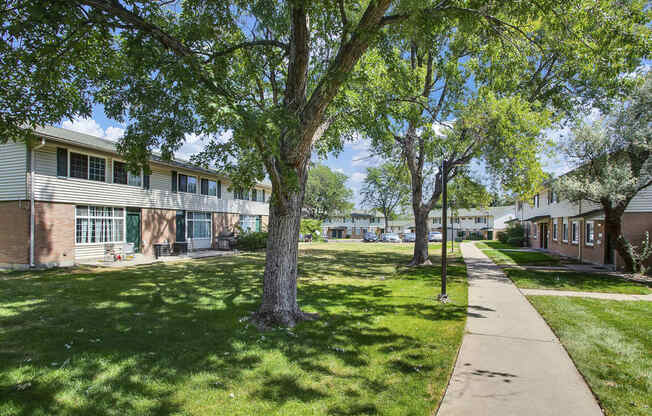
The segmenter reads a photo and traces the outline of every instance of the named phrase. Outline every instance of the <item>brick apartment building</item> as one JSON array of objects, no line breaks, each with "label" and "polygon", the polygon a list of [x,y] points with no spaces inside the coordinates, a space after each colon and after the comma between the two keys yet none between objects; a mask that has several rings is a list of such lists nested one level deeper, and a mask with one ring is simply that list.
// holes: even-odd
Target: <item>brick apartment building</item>
[{"label": "brick apartment building", "polygon": [[215,248],[217,234],[224,230],[260,230],[266,228],[268,220],[268,199],[272,190],[269,185],[259,184],[248,192],[234,193],[229,188],[230,180],[216,171],[200,168],[184,161],[165,161],[153,155],[150,165],[150,175],[129,172],[117,152],[113,142],[61,128],[47,127],[35,130],[39,140],[31,145],[10,142],[0,146],[0,267],[21,268],[32,266],[66,266],[103,256],[108,243],[115,246],[118,254],[127,249],[150,256],[156,243],[184,243],[195,249]]},{"label": "brick apartment building", "polygon": [[[516,216],[524,225],[529,246],[574,258],[582,262],[619,267],[623,267],[623,261],[616,252],[611,241],[616,236],[606,236],[604,229],[604,213],[599,205],[586,201],[573,202],[562,200],[548,187],[544,188],[529,201],[519,201],[516,208]],[[623,236],[634,245],[639,245],[643,239],[646,231],[652,234],[652,187],[643,190],[632,199],[623,216]]]}]

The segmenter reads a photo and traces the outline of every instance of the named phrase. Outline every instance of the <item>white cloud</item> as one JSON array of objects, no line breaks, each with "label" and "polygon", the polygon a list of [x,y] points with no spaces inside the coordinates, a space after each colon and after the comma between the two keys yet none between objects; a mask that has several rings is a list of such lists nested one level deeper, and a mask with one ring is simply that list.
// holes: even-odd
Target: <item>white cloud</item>
[{"label": "white cloud", "polygon": [[358,133],[353,134],[356,138],[352,143],[351,141],[350,147],[355,150],[365,150],[369,149],[370,145],[371,144],[369,139],[365,137],[364,137]]},{"label": "white cloud", "polygon": [[62,123],[62,127],[68,129],[82,133],[114,141],[116,141],[124,135],[124,129],[120,127],[110,126],[104,130],[93,118],[83,118],[77,117],[71,120],[67,120]]},{"label": "white cloud", "polygon": [[[193,133],[185,134],[185,141],[181,148],[174,154],[177,158],[188,160],[193,155],[198,153],[204,148],[204,144],[215,137],[215,136],[200,135]],[[219,143],[225,143],[232,139],[233,135],[233,130],[227,130],[215,138]]]},{"label": "white cloud", "polygon": [[105,130],[104,135],[105,138],[112,141],[116,141],[119,139],[124,135],[125,129],[118,127],[110,126]]},{"label": "white cloud", "polygon": [[67,120],[62,123],[62,127],[68,129],[73,130],[78,132],[95,136],[100,137],[104,137],[104,131],[100,125],[93,119],[89,118],[81,118],[77,117],[72,120]]},{"label": "white cloud", "polygon": [[350,176],[349,181],[353,184],[360,184],[364,181],[366,177],[366,173],[360,172],[355,172]]}]

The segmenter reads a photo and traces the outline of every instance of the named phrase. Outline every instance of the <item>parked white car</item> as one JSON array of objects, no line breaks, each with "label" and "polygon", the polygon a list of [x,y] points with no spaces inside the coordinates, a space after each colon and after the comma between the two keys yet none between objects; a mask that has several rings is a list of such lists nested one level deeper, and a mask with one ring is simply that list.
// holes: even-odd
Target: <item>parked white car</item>
[{"label": "parked white car", "polygon": [[442,233],[440,232],[430,232],[428,238],[429,242],[441,242],[443,238]]},{"label": "parked white car", "polygon": [[399,243],[402,241],[397,233],[384,233],[381,238],[381,242],[390,242],[394,243],[395,242]]}]

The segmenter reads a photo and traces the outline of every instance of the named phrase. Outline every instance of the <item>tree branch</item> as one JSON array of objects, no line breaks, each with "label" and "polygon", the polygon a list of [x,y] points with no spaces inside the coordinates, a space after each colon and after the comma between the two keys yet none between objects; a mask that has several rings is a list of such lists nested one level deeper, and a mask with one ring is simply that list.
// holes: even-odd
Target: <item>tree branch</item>
[{"label": "tree branch", "polygon": [[263,39],[259,40],[244,42],[234,45],[221,51],[210,54],[211,57],[214,58],[219,57],[230,54],[240,49],[245,49],[252,48],[260,46],[268,46],[275,47],[279,48],[283,50],[285,54],[289,54],[290,46],[282,42],[275,40]]},{"label": "tree branch", "polygon": [[300,3],[292,6],[291,19],[291,34],[289,60],[285,97],[285,104],[291,111],[295,111],[301,108],[305,101],[305,95],[307,83],[307,75],[309,60],[309,45],[310,37],[308,25],[308,16],[304,5]]}]

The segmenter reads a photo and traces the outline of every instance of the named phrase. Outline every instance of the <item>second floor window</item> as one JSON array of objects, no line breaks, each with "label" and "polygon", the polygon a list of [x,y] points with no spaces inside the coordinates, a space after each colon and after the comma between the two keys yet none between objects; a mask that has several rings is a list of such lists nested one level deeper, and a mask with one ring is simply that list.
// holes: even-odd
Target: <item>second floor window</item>
[{"label": "second floor window", "polygon": [[219,197],[218,192],[218,184],[216,181],[205,179],[201,179],[201,187],[200,191],[202,195],[214,196]]},{"label": "second floor window", "polygon": [[142,177],[140,173],[133,173],[128,171],[126,163],[114,161],[113,164],[114,184],[115,183],[136,186],[142,186]]},{"label": "second floor window", "polygon": [[533,201],[533,207],[534,207],[538,208],[539,206],[539,196],[538,194],[534,196]]},{"label": "second floor window", "polygon": [[188,176],[183,174],[179,174],[178,179],[179,183],[178,188],[180,192],[197,193],[197,178],[193,176]]},{"label": "second floor window", "polygon": [[106,160],[103,158],[70,152],[70,177],[105,182],[106,174]]}]

